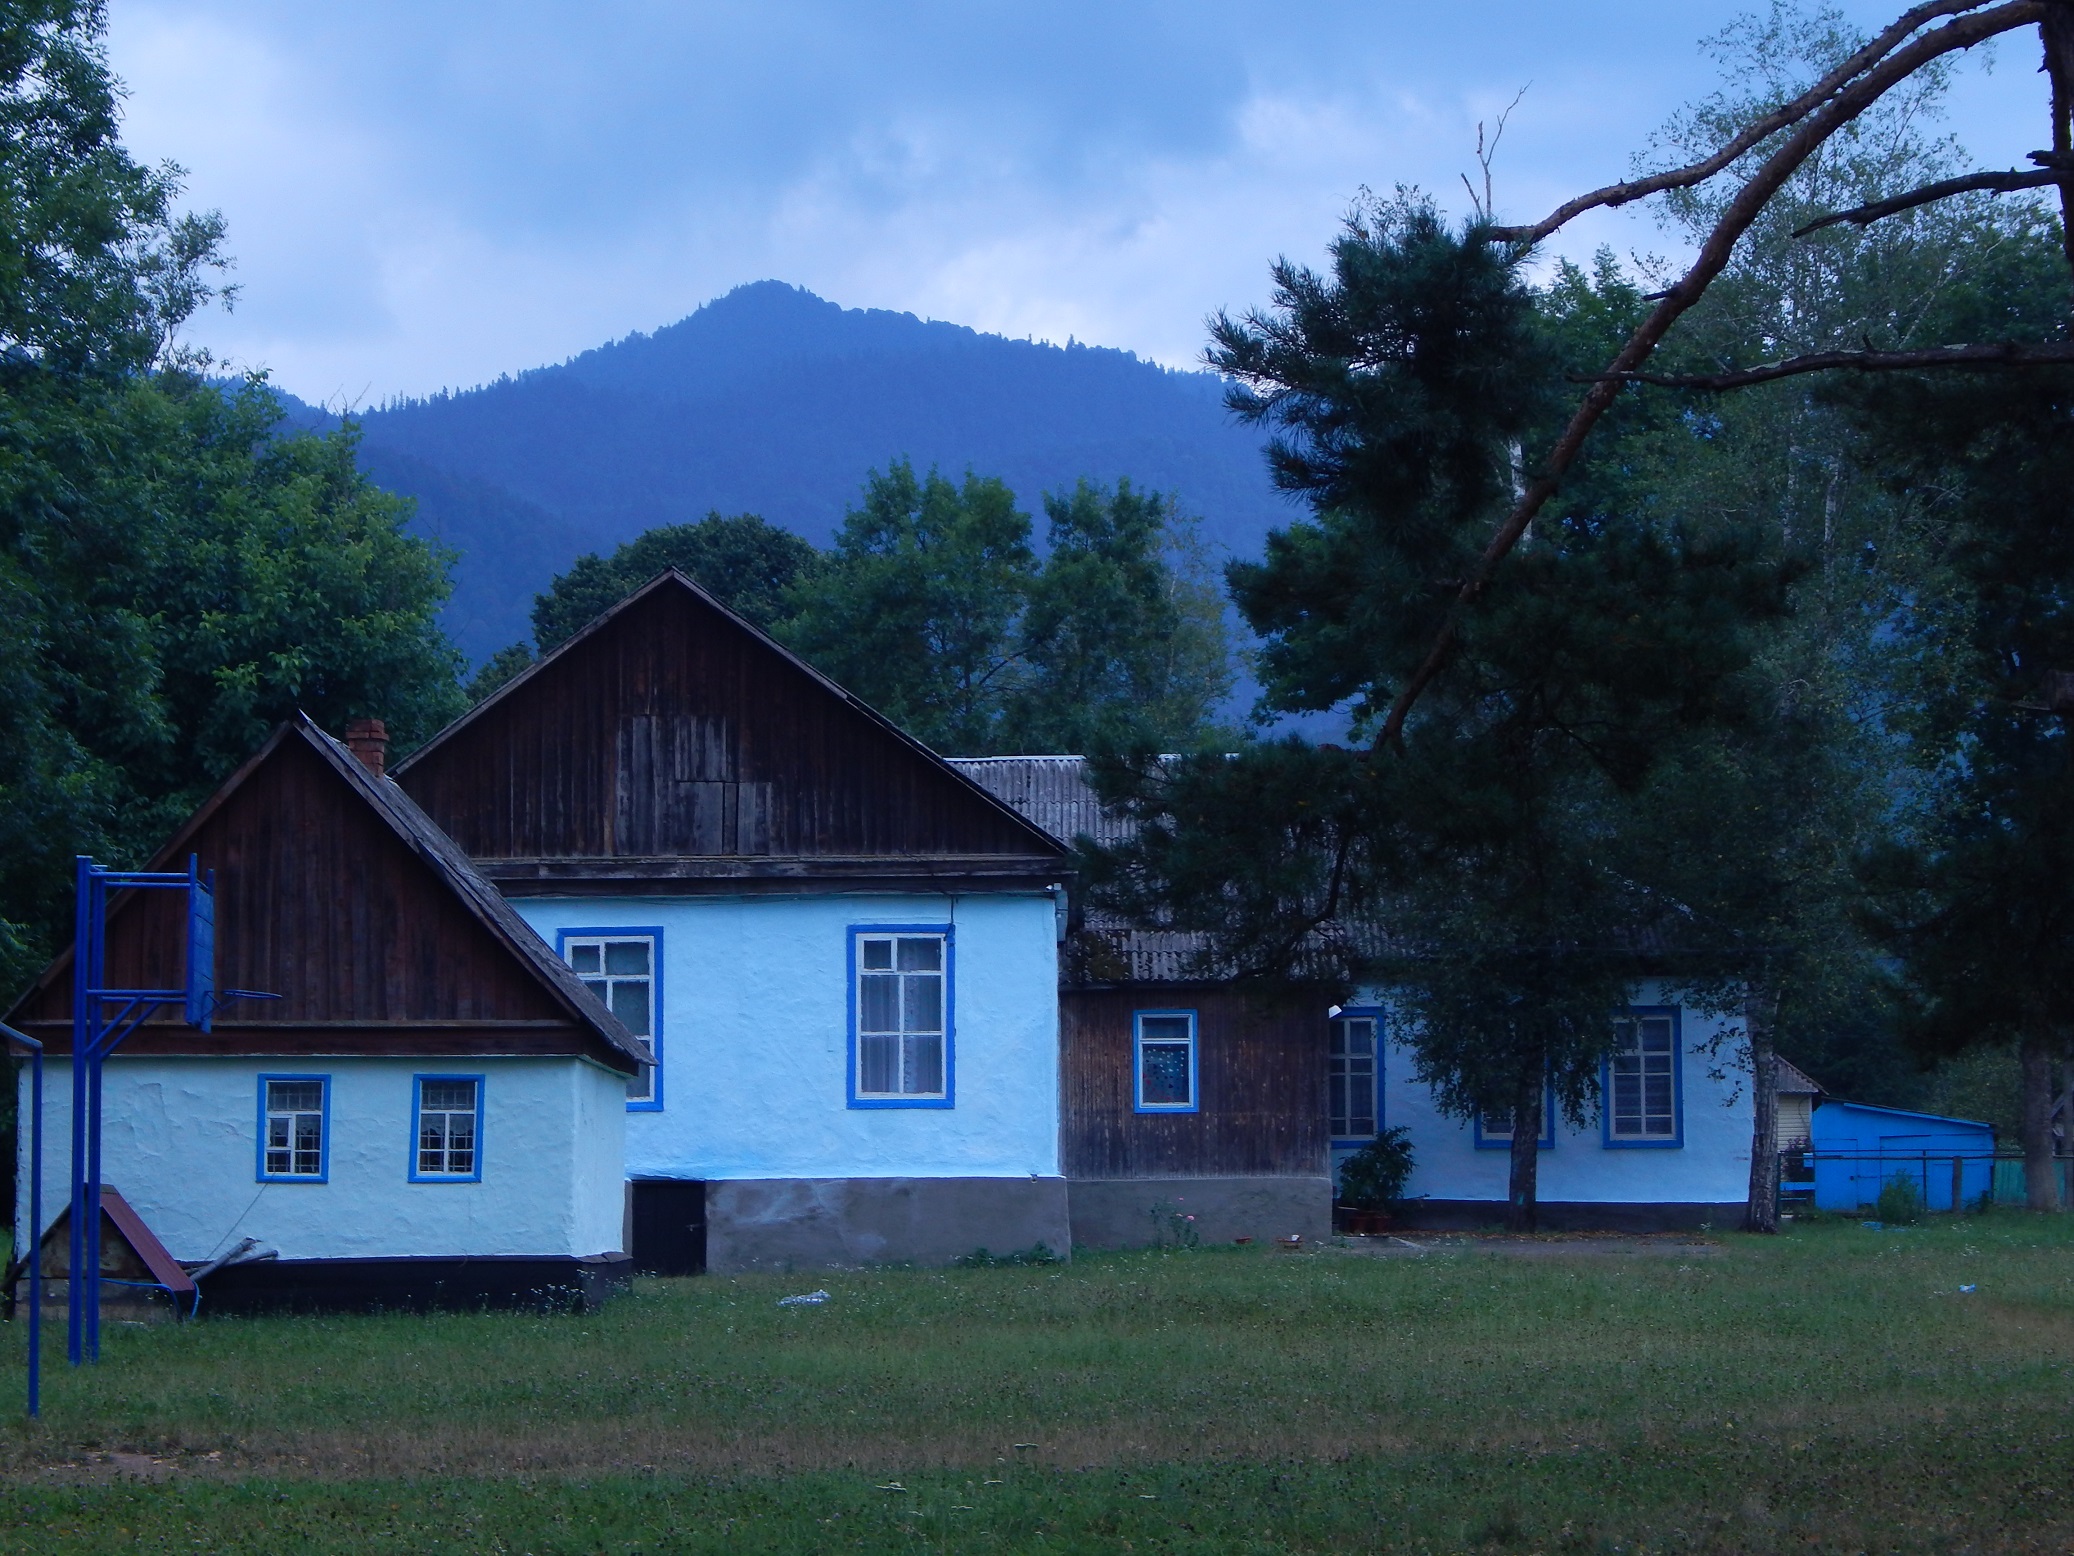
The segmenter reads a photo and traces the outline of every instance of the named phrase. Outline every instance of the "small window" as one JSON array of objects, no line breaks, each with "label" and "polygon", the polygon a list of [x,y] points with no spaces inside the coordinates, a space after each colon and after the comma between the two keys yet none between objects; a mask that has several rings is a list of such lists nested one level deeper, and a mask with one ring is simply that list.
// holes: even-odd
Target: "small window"
[{"label": "small window", "polygon": [[327,1173],[328,1077],[261,1077],[261,1130],[259,1176],[262,1180],[323,1181]]},{"label": "small window", "polygon": [[[564,936],[563,955],[588,990],[620,1020],[633,1035],[646,1041],[660,1063],[660,1037],[655,1016],[657,937],[653,934]],[[639,1074],[627,1081],[628,1104],[652,1108],[660,1104],[654,1065],[642,1065]]]},{"label": "small window", "polygon": [[1134,1021],[1134,1103],[1138,1112],[1192,1112],[1198,1109],[1198,1078],[1195,1012],[1140,1012]]},{"label": "small window", "polygon": [[1341,1016],[1331,1021],[1328,1057],[1328,1108],[1330,1133],[1335,1140],[1363,1140],[1373,1138],[1377,1131],[1378,1096],[1377,1047],[1377,1019],[1372,1016]]},{"label": "small window", "polygon": [[[1513,1141],[1514,1125],[1512,1108],[1483,1110],[1474,1121],[1475,1146],[1479,1149],[1510,1149]],[[1540,1149],[1553,1149],[1556,1108],[1552,1082],[1544,1085],[1540,1111],[1541,1125],[1537,1144]]]},{"label": "small window", "polygon": [[1608,1144],[1675,1144],[1680,1142],[1676,1019],[1669,1013],[1636,1015],[1615,1021],[1615,1043],[1606,1065],[1606,1128]]},{"label": "small window", "polygon": [[854,1091],[857,1101],[948,1101],[948,935],[941,933],[859,933],[856,938]]},{"label": "small window", "polygon": [[413,1180],[479,1181],[481,1173],[482,1078],[422,1076],[416,1078],[415,1137]]}]

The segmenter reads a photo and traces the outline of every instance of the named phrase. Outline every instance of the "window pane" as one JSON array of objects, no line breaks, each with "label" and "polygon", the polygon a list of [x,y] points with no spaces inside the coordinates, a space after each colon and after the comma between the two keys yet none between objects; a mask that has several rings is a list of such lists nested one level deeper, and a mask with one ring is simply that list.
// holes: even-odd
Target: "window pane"
[{"label": "window pane", "polygon": [[1186,1106],[1192,1102],[1190,1067],[1190,1045],[1184,1042],[1147,1042],[1140,1047],[1141,1101],[1146,1106]]},{"label": "window pane", "polygon": [[653,1076],[654,1066],[644,1064],[639,1067],[638,1074],[629,1078],[626,1084],[626,1093],[628,1101],[646,1101],[653,1100]]},{"label": "window pane", "polygon": [[943,1029],[942,1010],[942,977],[937,974],[907,975],[901,980],[905,988],[904,1030],[911,1032],[939,1032]]},{"label": "window pane", "polygon": [[862,967],[866,970],[892,970],[892,942],[888,940],[863,940],[861,944]]},{"label": "window pane", "polygon": [[609,974],[647,975],[650,970],[650,947],[646,941],[609,942],[604,949],[604,970]]},{"label": "window pane", "polygon": [[860,977],[859,1027],[862,1032],[891,1032],[899,1030],[899,978],[888,974]]},{"label": "window pane", "polygon": [[608,984],[603,979],[598,980],[584,979],[583,984],[584,988],[602,1004],[606,1004],[608,1000]]},{"label": "window pane", "polygon": [[1346,1051],[1351,1054],[1370,1055],[1374,1050],[1374,1032],[1375,1024],[1372,1018],[1346,1021]]},{"label": "window pane", "polygon": [[943,1092],[943,1045],[940,1036],[909,1037],[906,1041],[906,1061],[902,1090],[908,1094],[935,1095]]},{"label": "window pane", "polygon": [[1642,1048],[1645,1053],[1656,1053],[1669,1054],[1671,1047],[1671,1022],[1664,1018],[1655,1018],[1641,1022]]},{"label": "window pane", "polygon": [[1174,1041],[1185,1042],[1191,1034],[1191,1022],[1187,1016],[1145,1016],[1140,1018],[1139,1033],[1147,1042],[1160,1041]]},{"label": "window pane", "polygon": [[650,983],[645,979],[625,979],[612,982],[611,1009],[635,1036],[643,1037],[650,1034]]},{"label": "window pane", "polygon": [[474,1168],[475,1119],[472,1113],[448,1115],[447,1170],[456,1173],[472,1173]]},{"label": "window pane", "polygon": [[447,1110],[464,1109],[472,1112],[475,1106],[475,1083],[471,1080],[451,1080],[431,1081],[422,1082],[421,1107],[428,1110],[435,1109]]},{"label": "window pane", "polygon": [[933,937],[923,939],[903,939],[899,941],[899,970],[906,972],[941,970],[942,941]]},{"label": "window pane", "polygon": [[268,1109],[275,1112],[322,1111],[322,1082],[268,1082]]},{"label": "window pane", "polygon": [[900,1052],[900,1039],[896,1036],[864,1036],[859,1038],[859,1092],[869,1094],[890,1094],[898,1091]]},{"label": "window pane", "polygon": [[593,945],[572,945],[568,947],[568,956],[571,967],[579,974],[595,974],[601,971],[601,947]]}]

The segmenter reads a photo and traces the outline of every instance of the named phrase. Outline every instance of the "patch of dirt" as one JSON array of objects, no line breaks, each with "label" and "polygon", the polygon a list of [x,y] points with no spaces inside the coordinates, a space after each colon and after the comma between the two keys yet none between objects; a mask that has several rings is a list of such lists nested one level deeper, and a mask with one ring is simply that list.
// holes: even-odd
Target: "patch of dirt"
[{"label": "patch of dirt", "polygon": [[1323,1252],[1385,1258],[1418,1257],[1440,1254],[1483,1253],[1515,1258],[1540,1259],[1631,1257],[1695,1259],[1724,1257],[1728,1250],[1718,1242],[1688,1233],[1640,1234],[1604,1233],[1563,1233],[1529,1234],[1407,1231],[1403,1233],[1339,1236],[1317,1250]]}]

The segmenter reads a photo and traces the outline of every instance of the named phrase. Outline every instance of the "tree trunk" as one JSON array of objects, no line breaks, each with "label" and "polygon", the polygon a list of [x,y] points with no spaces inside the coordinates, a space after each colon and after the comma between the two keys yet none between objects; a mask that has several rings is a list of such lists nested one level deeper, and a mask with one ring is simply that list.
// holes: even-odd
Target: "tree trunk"
[{"label": "tree trunk", "polygon": [[1537,1199],[1538,1185],[1539,1137],[1542,1130],[1543,1082],[1539,1071],[1516,1091],[1513,1102],[1507,1227],[1509,1231],[1532,1233],[1538,1228]]},{"label": "tree trunk", "polygon": [[1753,1130],[1745,1231],[1772,1235],[1778,1231],[1779,1157],[1777,1122],[1777,1058],[1774,1041],[1778,997],[1767,979],[1760,975],[1745,989],[1744,1016],[1750,1058],[1753,1089]]},{"label": "tree trunk", "polygon": [[2032,1210],[2057,1211],[2060,1207],[2051,1123],[2053,1103],[2054,1040],[2050,1029],[2039,1022],[2025,1031],[2020,1050],[2022,1085],[2022,1145],[2024,1151],[2027,1203]]},{"label": "tree trunk", "polygon": [[[2074,152],[2074,0],[2046,0],[2040,28],[2044,55],[2044,70],[2051,84],[2052,150],[2063,155]],[[2059,185],[2063,217],[2063,242],[2070,265],[2074,265],[2074,179],[2062,179]]]}]

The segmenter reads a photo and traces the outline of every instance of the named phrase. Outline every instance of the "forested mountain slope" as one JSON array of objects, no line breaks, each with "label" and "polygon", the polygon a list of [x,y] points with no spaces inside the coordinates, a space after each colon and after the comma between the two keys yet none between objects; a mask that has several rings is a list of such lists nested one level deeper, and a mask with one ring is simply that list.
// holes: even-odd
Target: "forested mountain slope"
[{"label": "forested mountain slope", "polygon": [[380,484],[419,499],[419,526],[461,552],[448,628],[475,659],[525,635],[531,597],[583,550],[606,550],[654,525],[695,519],[711,509],[754,512],[824,544],[871,469],[900,456],[958,477],[967,469],[1002,477],[1033,513],[1044,490],[1068,487],[1081,476],[1173,491],[1214,543],[1253,553],[1265,529],[1290,513],[1270,489],[1256,434],[1233,425],[1212,375],[1168,371],[1116,350],[1015,341],[900,313],[844,309],[800,289],[769,281],[741,287],[676,324],[479,388],[371,411],[364,418],[363,466]]}]

